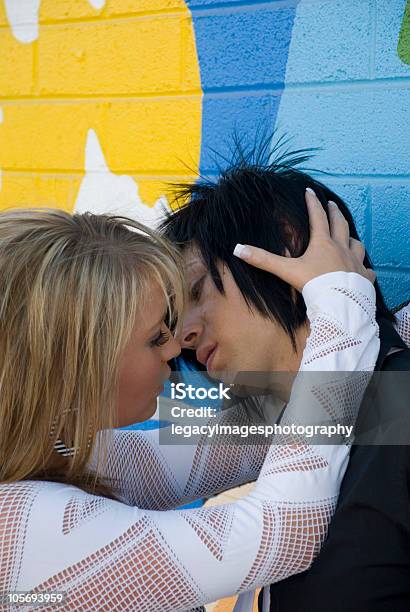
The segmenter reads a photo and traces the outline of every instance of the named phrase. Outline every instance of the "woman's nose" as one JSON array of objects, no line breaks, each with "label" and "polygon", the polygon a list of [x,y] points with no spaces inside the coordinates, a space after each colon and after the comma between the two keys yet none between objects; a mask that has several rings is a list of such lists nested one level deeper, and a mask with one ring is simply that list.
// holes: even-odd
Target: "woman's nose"
[{"label": "woman's nose", "polygon": [[163,361],[168,361],[174,358],[179,356],[181,352],[181,344],[178,339],[177,339],[171,334],[169,341],[164,345],[165,353],[163,357]]}]

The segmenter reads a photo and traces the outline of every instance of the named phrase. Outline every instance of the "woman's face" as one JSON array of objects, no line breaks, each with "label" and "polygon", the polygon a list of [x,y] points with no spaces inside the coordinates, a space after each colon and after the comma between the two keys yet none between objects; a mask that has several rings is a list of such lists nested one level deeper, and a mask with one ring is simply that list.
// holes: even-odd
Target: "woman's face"
[{"label": "woman's face", "polygon": [[181,346],[171,334],[164,321],[166,314],[166,300],[158,285],[154,285],[152,289],[143,314],[138,316],[130,339],[121,358],[119,381],[119,392],[117,412],[118,418],[117,426],[124,426],[149,419],[155,413],[157,406],[157,397],[163,389],[163,384],[168,378],[170,374],[170,368],[167,362],[181,353]]}]

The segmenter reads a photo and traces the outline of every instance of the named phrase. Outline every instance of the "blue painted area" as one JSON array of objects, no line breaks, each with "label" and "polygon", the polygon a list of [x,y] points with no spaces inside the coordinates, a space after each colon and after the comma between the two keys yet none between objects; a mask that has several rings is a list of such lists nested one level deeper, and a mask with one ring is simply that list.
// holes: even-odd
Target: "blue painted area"
[{"label": "blue painted area", "polygon": [[387,299],[388,306],[392,308],[401,304],[410,298],[410,275],[408,271],[400,269],[394,272],[388,270],[380,269],[377,274],[379,283]]},{"label": "blue painted area", "polygon": [[193,18],[204,99],[200,169],[203,174],[212,174],[225,166],[231,155],[233,134],[235,130],[252,142],[260,127],[276,128],[294,137],[294,147],[323,147],[311,165],[336,177],[319,177],[344,198],[352,210],[358,229],[380,272],[380,282],[390,306],[407,299],[410,274],[408,238],[410,225],[404,206],[394,204],[391,209],[380,207],[379,190],[390,184],[399,187],[410,183],[410,173],[408,159],[410,148],[410,68],[398,58],[397,46],[406,0],[313,0],[186,0]]},{"label": "blue painted area", "polygon": [[179,509],[189,509],[202,507],[204,504],[205,500],[201,499],[202,500],[196,500],[196,501],[189,504],[187,504],[178,508]]},{"label": "blue painted area", "polygon": [[171,423],[170,421],[160,420],[147,420],[149,421],[140,422],[130,425],[123,427],[117,429],[124,430],[131,430],[138,431],[136,430],[145,431],[154,430],[169,426]]},{"label": "blue painted area", "polygon": [[[257,132],[259,126],[270,126],[275,118],[278,110],[282,89],[274,95],[258,93],[254,94],[209,95],[204,97],[203,108],[203,124],[206,128],[202,135],[201,162],[201,172],[208,174],[215,170],[218,166],[225,167],[224,158],[230,160],[232,151],[232,136],[235,130],[245,135],[251,143]],[[214,151],[218,151],[218,155],[214,155]]]},{"label": "blue painted area", "polygon": [[318,175],[317,178],[341,197],[348,206],[351,212],[360,238],[364,243],[369,253],[371,252],[372,237],[371,218],[371,194],[370,187],[366,185],[353,184],[349,183],[343,183],[331,179],[331,178]]},{"label": "blue painted area", "polygon": [[406,0],[367,0],[363,2],[352,0],[301,0],[296,11],[287,66],[285,84],[275,125],[292,135],[295,148],[318,146],[322,149],[310,165],[334,174],[335,178],[319,177],[344,198],[351,208],[361,234],[376,266],[381,286],[390,307],[410,298],[410,225],[409,202],[410,169],[409,165],[410,139],[410,67],[401,62],[397,54],[397,46]]},{"label": "blue painted area", "polygon": [[360,177],[391,175],[392,176],[409,175],[410,111],[410,77],[407,90],[387,85],[383,88],[367,86],[342,89],[335,88],[298,90],[290,88],[283,93],[278,118],[278,125],[293,135],[295,147],[318,146],[323,149],[315,156],[313,164],[316,168],[343,176],[354,175]]},{"label": "blue painted area", "polygon": [[193,11],[194,24],[201,75],[202,88],[205,94],[216,88],[225,90],[229,88],[236,89],[243,86],[254,87],[262,85],[275,84],[283,85],[286,67],[288,49],[291,38],[295,9],[293,5],[284,7],[280,3],[279,7],[253,5],[252,10],[237,10],[233,12],[228,8],[209,15],[205,12],[198,13]]},{"label": "blue painted area", "polygon": [[377,22],[375,46],[375,58],[374,62],[375,72],[375,76],[379,78],[408,77],[410,67],[401,60],[398,54],[398,39],[403,20],[406,4],[409,0],[397,0],[387,2],[379,1],[377,5]]},{"label": "blue painted area", "polygon": [[[286,2],[220,2],[209,0],[188,0],[187,5],[192,12],[201,77],[202,89],[204,93],[203,110],[201,159],[200,166],[201,172],[206,173],[216,169],[210,149],[229,155],[229,149],[223,142],[229,142],[236,127],[252,139],[257,125],[274,126],[284,82],[289,47],[291,40],[295,10],[299,0],[290,0]],[[220,157],[218,165],[224,165]]]},{"label": "blue painted area", "polygon": [[286,85],[293,83],[315,83],[334,82],[347,80],[352,81],[369,78],[371,71],[371,63],[370,59],[372,51],[371,42],[372,37],[371,2],[352,0],[317,0],[307,3],[301,0],[296,16],[292,38],[291,54],[288,62],[286,76]]},{"label": "blue painted area", "polygon": [[379,185],[372,188],[373,219],[373,235],[372,240],[373,244],[371,252],[374,263],[379,266],[387,266],[410,269],[410,184],[405,185]]}]

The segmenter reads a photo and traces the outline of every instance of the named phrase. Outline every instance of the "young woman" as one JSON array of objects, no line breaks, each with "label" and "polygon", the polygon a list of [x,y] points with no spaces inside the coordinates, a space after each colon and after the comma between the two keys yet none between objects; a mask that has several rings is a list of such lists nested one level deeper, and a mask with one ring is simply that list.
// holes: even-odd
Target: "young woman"
[{"label": "young woman", "polygon": [[[167,362],[181,351],[177,336],[184,305],[184,281],[180,257],[169,243],[145,227],[126,218],[69,214],[63,211],[26,209],[0,213],[0,593],[11,610],[20,595],[28,606],[40,601],[52,610],[63,593],[66,610],[123,610],[160,612],[192,609],[215,599],[252,590],[306,569],[318,553],[334,509],[349,453],[348,445],[307,446],[296,440],[286,445],[159,446],[155,434],[112,429],[149,418],[155,412],[158,395],[170,372]],[[330,226],[321,206],[311,199],[308,204],[312,232],[309,247],[301,259],[289,259],[258,252],[250,262],[280,276],[304,294],[310,323],[310,335],[300,370],[372,371],[379,351],[372,272],[363,268],[361,244],[347,239],[341,216],[333,209]],[[258,478],[253,493],[231,505],[206,509],[172,510],[180,504]],[[325,343],[332,320],[338,320],[350,340],[332,351]],[[301,398],[292,391],[286,412],[297,417]],[[250,610],[246,594],[241,600],[242,610]],[[237,407],[236,418],[247,419]],[[357,404],[365,389],[357,389]]]}]

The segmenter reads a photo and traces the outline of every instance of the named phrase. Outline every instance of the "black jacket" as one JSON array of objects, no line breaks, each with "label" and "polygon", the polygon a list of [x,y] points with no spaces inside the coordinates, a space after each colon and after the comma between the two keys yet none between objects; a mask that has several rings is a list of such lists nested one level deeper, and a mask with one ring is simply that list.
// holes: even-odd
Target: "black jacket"
[{"label": "black jacket", "polygon": [[[379,319],[381,345],[374,377],[375,384],[370,384],[360,409],[358,421],[358,441],[362,432],[366,445],[356,444],[352,447],[349,463],[341,488],[337,508],[321,551],[309,570],[271,585],[271,612],[410,612],[410,374],[410,353],[390,322]],[[406,349],[387,356],[392,347]],[[369,444],[372,434],[381,444]],[[262,610],[262,591],[259,598],[259,609]]]}]

